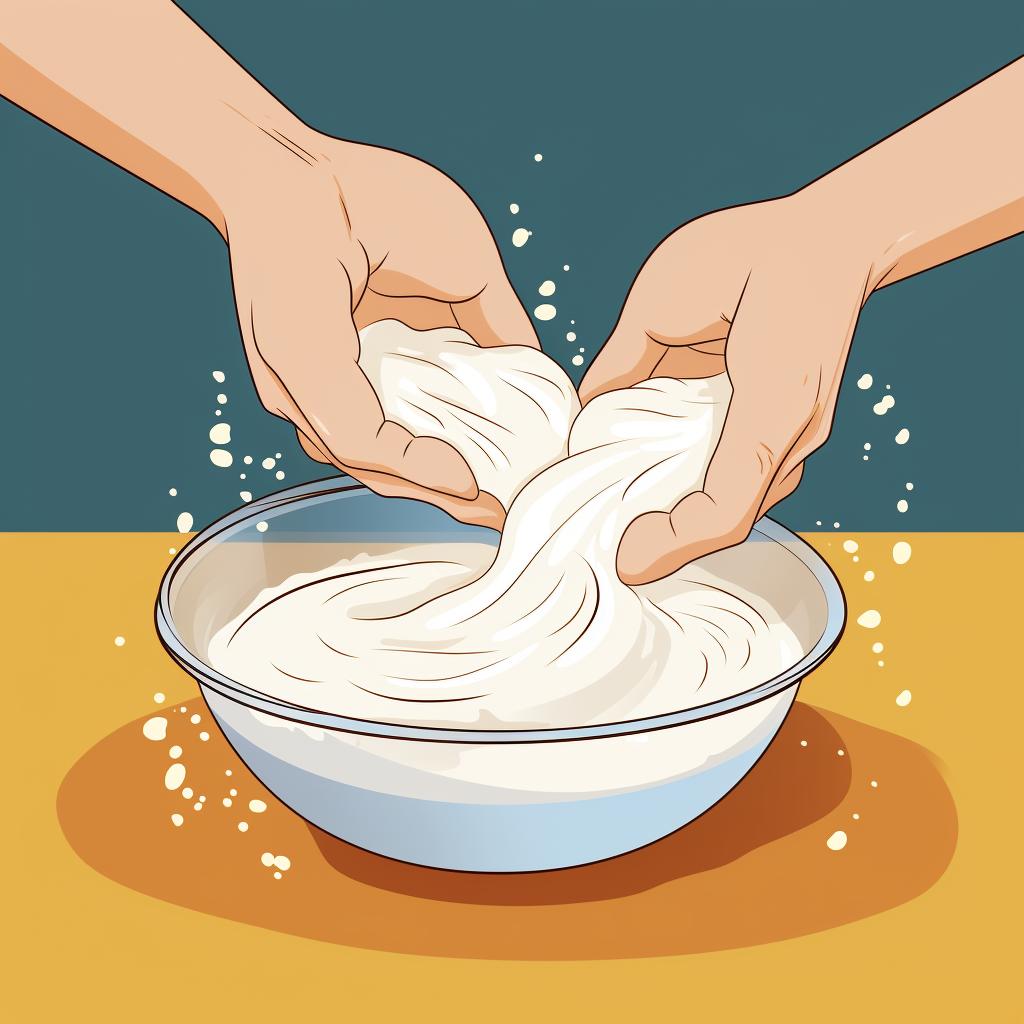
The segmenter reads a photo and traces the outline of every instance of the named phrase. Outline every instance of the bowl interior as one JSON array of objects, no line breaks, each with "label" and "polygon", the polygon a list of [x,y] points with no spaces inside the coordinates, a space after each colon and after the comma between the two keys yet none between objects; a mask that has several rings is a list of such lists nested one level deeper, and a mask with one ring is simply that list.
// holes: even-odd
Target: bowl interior
[{"label": "bowl interior", "polygon": [[[318,571],[360,553],[384,553],[431,542],[497,545],[500,536],[493,530],[461,524],[432,506],[411,500],[380,497],[345,477],[310,483],[263,498],[224,517],[196,536],[177,556],[165,575],[157,608],[157,623],[165,647],[196,677],[235,698],[265,708],[278,702],[248,689],[245,680],[225,680],[207,661],[208,644],[215,633],[243,610],[263,589],[274,586],[296,573]],[[729,581],[734,592],[768,601],[796,635],[805,654],[783,677],[765,681],[749,699],[759,699],[796,681],[827,654],[840,634],[845,612],[841,590],[827,566],[808,545],[776,523],[763,519],[744,545],[704,558],[699,567]],[[718,713],[717,703],[707,706],[707,714]],[[736,694],[732,707],[748,702]],[[299,709],[291,717],[310,719]]]}]

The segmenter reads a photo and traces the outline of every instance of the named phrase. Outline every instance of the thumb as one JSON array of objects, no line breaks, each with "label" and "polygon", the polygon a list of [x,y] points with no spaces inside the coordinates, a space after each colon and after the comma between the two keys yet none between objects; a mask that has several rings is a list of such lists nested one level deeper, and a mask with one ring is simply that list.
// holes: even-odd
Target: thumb
[{"label": "thumb", "polygon": [[511,344],[540,348],[537,335],[529,316],[500,266],[498,271],[477,295],[465,301],[451,304],[459,328],[468,333],[482,347],[491,347]]},{"label": "thumb", "polygon": [[656,341],[644,330],[638,317],[632,314],[627,304],[615,328],[595,358],[580,384],[579,391],[582,404],[586,404],[595,397],[608,391],[628,387],[650,377],[658,363],[667,351],[666,346]]},{"label": "thumb", "polygon": [[[741,543],[749,535],[781,465],[795,441],[797,430],[781,430],[771,438],[771,425],[758,421],[754,408],[741,397],[734,395],[719,443],[709,466],[703,489],[687,495],[669,512],[650,512],[631,522],[618,546],[617,565],[621,580],[632,585],[654,581],[709,553]],[[788,486],[794,488],[798,475]]]}]

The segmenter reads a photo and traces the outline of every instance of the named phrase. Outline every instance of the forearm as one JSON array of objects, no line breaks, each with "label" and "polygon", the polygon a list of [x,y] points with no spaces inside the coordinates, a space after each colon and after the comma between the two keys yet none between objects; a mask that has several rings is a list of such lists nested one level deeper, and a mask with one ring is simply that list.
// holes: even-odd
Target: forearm
[{"label": "forearm", "polygon": [[224,234],[227,199],[241,190],[258,188],[252,169],[267,162],[310,161],[307,150],[316,136],[168,0],[4,0],[0,6],[0,92],[17,105],[205,216]]},{"label": "forearm", "polygon": [[871,261],[867,293],[1024,231],[1024,134],[1016,127],[1024,116],[1024,62],[1022,58],[819,180],[799,194],[827,230],[834,225],[862,245]]}]

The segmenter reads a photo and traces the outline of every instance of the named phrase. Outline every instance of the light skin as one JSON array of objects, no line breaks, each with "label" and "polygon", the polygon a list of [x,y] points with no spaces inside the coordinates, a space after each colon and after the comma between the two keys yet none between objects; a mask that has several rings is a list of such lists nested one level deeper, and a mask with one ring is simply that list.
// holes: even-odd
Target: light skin
[{"label": "light skin", "polygon": [[480,212],[458,185],[435,168],[402,153],[325,136],[300,121],[168,0],[5,0],[0,6],[0,92],[17,105],[206,217],[228,242],[239,322],[254,384],[266,409],[294,423],[306,454],[350,473],[380,493],[426,499],[466,521],[500,526],[503,514],[496,500],[480,491],[462,456],[442,440],[414,436],[384,416],[378,399],[358,365],[358,327],[391,316],[420,329],[458,325],[483,346],[517,344],[539,347],[532,324],[508,281],[496,244]]},{"label": "light skin", "polygon": [[827,440],[857,319],[868,298],[880,288],[1024,231],[1024,134],[1018,127],[1024,114],[1024,59],[1017,61],[790,197],[713,213],[680,227],[658,246],[638,273],[614,330],[580,386],[582,400],[656,376],[699,377],[727,370],[734,390],[727,418],[702,491],[683,497],[669,513],[653,512],[635,519],[622,538],[618,554],[618,572],[626,583],[653,581],[706,554],[743,541],[758,517],[797,488],[806,458]]},{"label": "light skin", "polygon": [[[465,461],[452,447],[385,420],[377,397],[358,366],[358,327],[391,316],[415,327],[460,326],[484,346],[538,343],[530,320],[509,284],[494,240],[470,198],[440,171],[401,153],[332,138],[303,124],[168,0],[1,0],[0,94],[208,218],[229,244],[239,322],[255,386],[266,408],[294,423],[307,454],[345,470],[383,494],[421,497],[470,522],[501,526],[503,514],[495,498],[480,492]],[[641,267],[613,333],[582,382],[582,399],[655,376],[696,377],[728,370],[735,394],[703,490],[683,498],[669,513],[652,512],[631,523],[619,547],[618,568],[626,583],[658,579],[700,556],[742,541],[757,518],[798,486],[805,459],[827,440],[857,317],[870,295],[885,286],[1024,230],[1024,134],[1015,128],[1024,110],[1024,63],[1021,59],[790,197],[709,214],[676,230]]]}]

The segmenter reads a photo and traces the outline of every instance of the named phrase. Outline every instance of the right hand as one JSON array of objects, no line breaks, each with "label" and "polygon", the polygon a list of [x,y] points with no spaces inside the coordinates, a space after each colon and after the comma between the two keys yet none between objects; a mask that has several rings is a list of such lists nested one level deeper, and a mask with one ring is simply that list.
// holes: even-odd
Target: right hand
[{"label": "right hand", "polygon": [[724,426],[701,491],[682,496],[671,512],[654,511],[633,520],[621,540],[617,558],[619,576],[630,585],[658,580],[698,557],[743,541],[758,518],[797,487],[805,459],[826,441],[830,431],[841,379],[858,316],[876,280],[868,247],[857,240],[857,231],[838,231],[839,215],[819,208],[806,193],[791,197],[712,213],[679,228],[656,248],[638,274],[614,330],[580,386],[584,403],[608,389],[628,387],[654,376],[703,377],[727,370],[734,391]]}]

